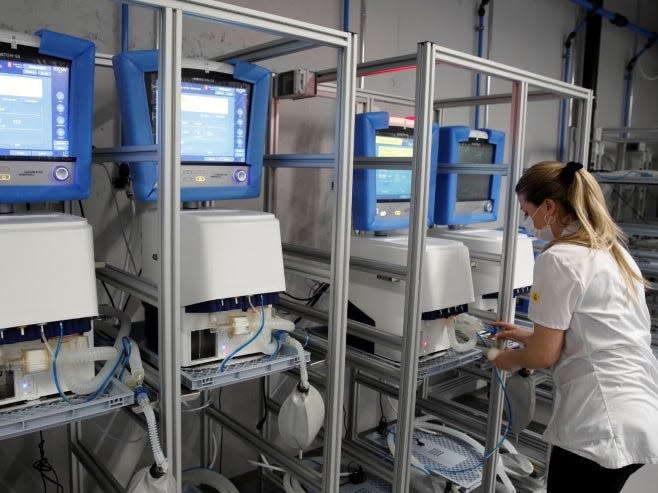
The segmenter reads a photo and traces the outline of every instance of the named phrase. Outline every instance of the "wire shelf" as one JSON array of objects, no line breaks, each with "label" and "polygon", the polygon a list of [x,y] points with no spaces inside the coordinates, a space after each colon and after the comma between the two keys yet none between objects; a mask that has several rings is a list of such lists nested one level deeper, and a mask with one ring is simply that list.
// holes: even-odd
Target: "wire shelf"
[{"label": "wire shelf", "polygon": [[71,405],[58,397],[44,401],[33,401],[20,405],[0,410],[0,439],[5,439],[39,430],[61,425],[106,413],[134,403],[134,396],[132,390],[116,379],[112,379],[105,392],[90,402],[84,402],[84,397],[69,397]]},{"label": "wire shelf", "polygon": [[[462,353],[458,353],[451,348],[425,357],[420,358],[418,366],[418,377],[423,378],[435,375],[455,369],[464,366],[481,358],[482,354],[482,350],[477,347]],[[399,369],[402,366],[400,362],[379,355],[375,355],[358,349],[354,349],[350,348],[351,351],[356,351],[375,359],[385,362]]]},{"label": "wire shelf", "polygon": [[[253,359],[234,359],[227,366],[226,371],[220,371],[221,362],[211,365],[206,365],[199,367],[181,368],[181,382],[191,390],[216,388],[257,378],[281,372],[298,367],[300,362],[296,349],[283,345],[277,356],[273,358],[267,355]],[[310,362],[310,352],[304,352],[306,363]]]},{"label": "wire shelf", "polygon": [[[439,433],[432,434],[414,429],[412,453],[426,469],[433,469],[435,474],[442,477],[458,486],[465,493],[472,491],[481,484],[483,465],[483,459],[482,454],[475,450],[471,445],[453,436]],[[386,436],[374,431],[364,436],[363,440],[374,449],[376,453],[392,464],[394,459],[389,452]],[[395,433],[396,426],[392,425],[388,427],[388,433]]]}]

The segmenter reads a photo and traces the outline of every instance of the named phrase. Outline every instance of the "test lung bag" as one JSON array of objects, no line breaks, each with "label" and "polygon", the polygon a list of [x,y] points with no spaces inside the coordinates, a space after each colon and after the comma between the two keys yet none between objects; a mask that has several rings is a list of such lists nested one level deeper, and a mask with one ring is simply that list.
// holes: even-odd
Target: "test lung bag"
[{"label": "test lung bag", "polygon": [[[181,77],[181,201],[201,201],[258,197],[260,192],[271,74],[264,68],[241,61],[226,63],[184,59]],[[151,145],[155,143],[158,108],[158,50],[125,52],[113,57],[113,64],[123,124],[123,141],[125,145]],[[130,169],[135,195],[140,201],[155,202],[158,196],[158,168],[156,163],[132,163]]]},{"label": "test lung bag", "polygon": [[42,29],[34,36],[0,31],[0,122],[0,204],[86,199],[89,195],[91,174],[91,151],[95,48],[92,42]]}]

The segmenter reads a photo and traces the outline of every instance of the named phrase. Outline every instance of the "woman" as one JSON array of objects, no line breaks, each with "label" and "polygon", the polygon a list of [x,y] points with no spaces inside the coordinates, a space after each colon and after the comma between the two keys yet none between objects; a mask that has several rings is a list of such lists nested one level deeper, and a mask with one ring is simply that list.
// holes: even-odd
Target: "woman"
[{"label": "woman", "polygon": [[601,189],[595,179],[578,163],[541,162],[530,168],[519,181],[515,189],[529,228],[548,243],[536,260],[533,286],[530,296],[529,318],[534,322],[534,333],[508,323],[495,323],[500,329],[497,339],[510,339],[522,343],[523,349],[503,351],[492,363],[499,369],[513,371],[522,367],[532,369],[552,367],[555,393],[553,414],[545,433],[545,439],[553,445],[548,473],[548,493],[581,492],[619,492],[630,475],[644,464],[658,462],[658,363],[650,347],[650,318],[644,295],[645,282],[635,262],[625,249],[623,236],[609,215]]}]

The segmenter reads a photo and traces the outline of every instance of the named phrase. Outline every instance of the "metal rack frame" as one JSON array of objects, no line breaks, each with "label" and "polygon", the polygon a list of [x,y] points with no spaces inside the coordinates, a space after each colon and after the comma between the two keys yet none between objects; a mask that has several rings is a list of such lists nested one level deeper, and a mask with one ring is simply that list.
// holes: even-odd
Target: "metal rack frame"
[{"label": "metal rack frame", "polygon": [[[252,60],[270,58],[320,46],[336,48],[338,53],[337,88],[338,99],[335,130],[335,206],[332,235],[330,322],[335,329],[329,339],[329,348],[327,400],[335,405],[328,408],[325,430],[325,467],[322,476],[323,492],[338,492],[339,480],[347,302],[347,278],[349,251],[353,143],[351,125],[353,119],[356,54],[356,35],[271,14],[210,0],[127,0],[122,3],[157,9],[160,15],[157,43],[160,50],[160,82],[158,126],[159,138],[156,146],[122,147],[95,150],[94,160],[156,161],[160,163],[160,191],[158,203],[161,233],[161,281],[157,288],[136,277],[112,267],[103,268],[98,276],[141,299],[147,299],[159,306],[160,346],[160,376],[159,383],[164,452],[170,461],[180,490],[181,486],[181,431],[179,347],[176,336],[181,327],[180,290],[180,178],[176,164],[180,157],[180,96],[176,89],[179,85],[182,54],[182,18],[187,15],[280,36],[280,40],[251,48],[241,56]],[[240,53],[226,55],[231,58],[239,57]]]},{"label": "metal rack frame", "polygon": [[[460,98],[443,103],[443,107],[461,106],[483,102],[493,104],[511,102],[510,138],[511,160],[508,171],[509,183],[515,183],[522,173],[528,100],[536,100],[572,98],[580,103],[579,126],[576,154],[582,162],[587,162],[593,98],[590,90],[492,61],[441,47],[433,43],[420,43],[416,54],[358,64],[356,72],[358,77],[381,74],[395,70],[417,69],[415,105],[416,135],[411,166],[414,172],[411,204],[409,242],[407,264],[396,277],[406,280],[405,313],[402,341],[403,348],[400,378],[399,412],[394,473],[392,478],[394,493],[410,491],[410,456],[413,420],[416,407],[416,383],[418,379],[418,331],[414,330],[418,323],[419,311],[419,283],[425,238],[426,197],[429,180],[427,170],[420,164],[428,161],[430,144],[429,139],[433,110],[442,104],[434,99],[436,67],[442,64],[477,72],[507,80],[512,83],[512,95],[499,95],[475,98]],[[508,187],[503,248],[501,286],[497,318],[508,321],[514,320],[513,287],[514,263],[507,260],[515,257],[519,211],[511,205],[515,203],[514,187]],[[503,407],[503,394],[496,379],[492,377],[490,402],[486,436],[486,450],[494,449],[500,438]],[[303,156],[275,156],[267,156],[266,165],[272,167],[323,167],[322,156],[309,156],[305,165]],[[286,258],[286,268],[298,274],[304,273],[316,279],[326,278],[323,268],[317,262],[302,261]],[[483,492],[494,492],[495,484],[497,453],[493,453],[486,461],[483,476]],[[409,167],[406,160],[363,162],[357,159],[354,167],[387,167],[403,169]],[[336,70],[328,70],[317,73],[317,80],[321,83],[329,82],[336,77]],[[357,333],[366,329],[350,322],[347,328]],[[304,315],[318,320],[318,314],[308,310]],[[278,115],[272,115],[275,136]],[[390,338],[371,334],[379,342]],[[363,91],[365,98],[377,96]],[[365,267],[358,260],[352,259],[352,263]],[[398,99],[395,103],[404,104],[406,100]],[[301,252],[313,258],[313,252]],[[539,91],[528,92],[531,86]],[[390,270],[392,266],[385,266],[384,270]]]}]

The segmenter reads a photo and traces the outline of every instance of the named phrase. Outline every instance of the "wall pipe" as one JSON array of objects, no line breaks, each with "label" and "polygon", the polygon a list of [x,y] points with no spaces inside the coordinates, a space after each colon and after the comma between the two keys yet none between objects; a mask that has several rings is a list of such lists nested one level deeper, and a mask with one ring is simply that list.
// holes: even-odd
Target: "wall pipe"
[{"label": "wall pipe", "polygon": [[[489,0],[482,0],[478,9],[478,23],[476,27],[477,35],[477,56],[482,58],[483,50],[484,19],[486,11],[486,6],[489,2]],[[475,113],[474,116],[474,128],[480,128],[480,106],[476,105],[474,108]],[[481,96],[481,75],[478,71],[476,74],[475,88],[476,96]]]},{"label": "wall pipe", "polygon": [[628,21],[628,18],[619,13],[610,11],[598,6],[596,3],[584,0],[569,0],[573,3],[591,11],[592,13],[609,20],[613,24],[619,27],[624,27],[651,40],[656,37],[656,33],[646,30],[635,24]]},{"label": "wall pipe", "polygon": [[[575,37],[586,25],[586,19],[583,19],[569,34],[564,43],[563,59],[562,78],[563,82],[569,82],[570,76],[570,62],[572,42]],[[562,99],[561,103],[559,129],[559,142],[558,161],[565,161],[565,151],[564,147],[566,130],[568,125],[568,102],[566,99]]]},{"label": "wall pipe", "polygon": [[128,51],[129,31],[129,4],[122,4],[121,7],[121,51],[124,52]]},{"label": "wall pipe", "polygon": [[630,127],[631,124],[632,108],[633,73],[635,65],[640,57],[647,51],[652,48],[656,40],[655,34],[654,37],[648,40],[643,48],[630,59],[626,67],[625,74],[625,99],[623,119],[623,127]]},{"label": "wall pipe", "polygon": [[343,0],[342,17],[342,30],[344,31],[348,31],[349,27],[349,22],[350,4],[350,0]]}]

